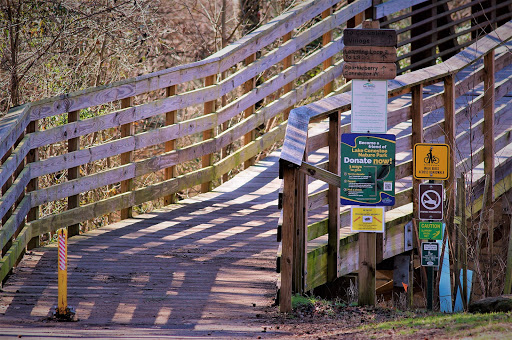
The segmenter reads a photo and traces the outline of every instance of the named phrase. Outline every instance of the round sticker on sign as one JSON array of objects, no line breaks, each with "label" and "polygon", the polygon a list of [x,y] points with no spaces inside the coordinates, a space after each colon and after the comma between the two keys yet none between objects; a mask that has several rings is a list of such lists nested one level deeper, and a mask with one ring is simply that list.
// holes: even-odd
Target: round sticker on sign
[{"label": "round sticker on sign", "polygon": [[373,216],[363,216],[363,223],[372,223],[373,221]]}]

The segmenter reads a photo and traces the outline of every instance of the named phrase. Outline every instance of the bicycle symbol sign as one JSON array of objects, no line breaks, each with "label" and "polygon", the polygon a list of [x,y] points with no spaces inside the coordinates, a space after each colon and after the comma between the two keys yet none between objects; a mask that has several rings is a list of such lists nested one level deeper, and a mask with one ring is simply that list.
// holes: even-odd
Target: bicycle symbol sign
[{"label": "bicycle symbol sign", "polygon": [[449,178],[449,163],[450,149],[447,144],[416,143],[414,146],[413,162],[414,174],[415,179],[432,179],[445,180]]}]

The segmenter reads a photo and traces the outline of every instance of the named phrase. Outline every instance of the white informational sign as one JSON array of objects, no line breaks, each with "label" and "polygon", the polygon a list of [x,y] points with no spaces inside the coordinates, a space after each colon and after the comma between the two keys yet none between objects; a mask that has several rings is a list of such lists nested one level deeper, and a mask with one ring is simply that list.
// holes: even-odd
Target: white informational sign
[{"label": "white informational sign", "polygon": [[351,124],[351,133],[387,133],[387,105],[388,99],[387,80],[374,80],[352,79],[352,101]]}]

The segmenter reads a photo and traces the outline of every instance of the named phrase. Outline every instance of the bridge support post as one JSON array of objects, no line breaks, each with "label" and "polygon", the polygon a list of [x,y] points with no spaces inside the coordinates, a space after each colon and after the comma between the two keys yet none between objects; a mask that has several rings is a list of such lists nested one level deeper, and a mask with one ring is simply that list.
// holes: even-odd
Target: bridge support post
[{"label": "bridge support post", "polygon": [[[327,280],[329,282],[334,281],[338,276],[340,245],[340,188],[329,183],[328,192],[328,216],[329,220],[328,225],[328,247]],[[332,173],[339,175],[341,167],[340,162],[340,143],[341,139],[340,126],[340,119],[341,113],[338,111],[329,116],[329,131],[328,135],[329,153],[329,159],[328,170]]]},{"label": "bridge support post", "polygon": [[281,275],[280,302],[280,312],[290,312],[292,308],[291,302],[292,290],[292,274],[294,261],[293,257],[294,251],[295,212],[296,198],[296,182],[298,170],[293,164],[281,161],[283,176],[284,187],[283,192],[283,212],[282,235]]}]

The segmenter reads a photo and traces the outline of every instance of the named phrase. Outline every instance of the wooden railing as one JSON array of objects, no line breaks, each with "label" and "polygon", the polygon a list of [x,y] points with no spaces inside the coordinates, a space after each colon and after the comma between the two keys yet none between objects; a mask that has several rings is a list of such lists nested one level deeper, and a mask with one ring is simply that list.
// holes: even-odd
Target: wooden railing
[{"label": "wooden railing", "polygon": [[[396,128],[398,123],[408,123],[412,125],[411,131],[398,137],[396,143],[397,160],[396,169],[396,181],[409,182],[403,189],[396,192],[396,205],[386,212],[386,232],[376,245],[378,262],[412,249],[417,240],[413,238],[411,221],[413,217],[413,201],[417,199],[416,188],[420,181],[411,179],[413,169],[411,153],[413,144],[423,142],[445,142],[454,150],[451,159],[450,169],[456,169],[445,183],[447,195],[447,222],[449,239],[454,245],[455,235],[459,230],[454,227],[455,211],[455,180],[461,173],[474,174],[470,179],[473,195],[466,208],[466,216],[474,216],[482,207],[485,175],[489,176],[492,190],[486,190],[487,207],[491,206],[490,202],[512,188],[512,151],[510,147],[512,139],[512,101],[494,110],[494,104],[512,90],[512,74],[496,83],[494,73],[512,64],[512,54],[508,49],[495,54],[494,50],[512,38],[512,20],[443,63],[400,76],[387,82],[389,98],[395,99],[410,93],[410,104],[388,112],[388,127]],[[350,211],[345,207],[340,210],[339,189],[341,182],[339,162],[340,133],[350,133],[350,120],[351,94],[343,93],[291,110],[280,160],[280,175],[283,180],[280,227],[278,234],[282,244],[278,266],[281,274],[280,295],[280,311],[290,311],[292,292],[301,293],[358,270],[359,266],[357,241],[358,235],[350,232]],[[484,94],[473,98],[457,109],[454,101],[484,82]],[[307,214],[322,207],[329,218],[310,224]],[[328,157],[316,163],[308,162],[308,157],[316,151],[328,147]],[[328,188],[308,194],[308,183],[317,179],[328,184]],[[329,118],[328,128],[321,133],[309,131],[311,124]],[[444,86],[444,91],[424,97],[423,88],[433,84]],[[456,126],[473,121],[471,126],[456,135]],[[508,160],[494,164],[495,155],[504,155],[508,153]],[[435,117],[440,108],[444,110],[444,119]],[[478,175],[477,169],[482,162],[486,169]],[[473,119],[480,111],[485,111],[481,120]],[[464,146],[473,145],[469,152]],[[458,239],[467,239],[467,233]],[[484,63],[478,63],[483,57]],[[425,127],[424,122],[431,122]]]},{"label": "wooden railing", "polygon": [[[363,18],[377,20],[401,11],[410,13],[411,1],[395,0],[381,4],[377,1],[359,0],[348,3],[336,0],[312,0],[303,3],[267,23],[255,31],[204,60],[105,85],[26,104],[12,109],[0,122],[0,184],[3,188],[0,203],[2,257],[0,261],[0,280],[4,279],[26,249],[37,246],[41,235],[69,225],[71,235],[78,234],[81,223],[115,213],[124,218],[130,217],[138,206],[159,200],[164,204],[174,203],[177,194],[192,188],[208,190],[230,172],[251,164],[255,157],[281,142],[285,131],[289,109],[314,98],[329,96],[344,89],[345,80],[341,78],[343,63],[340,52],[343,46],[340,32],[343,27],[358,25]],[[84,194],[104,190],[103,196],[92,200],[84,200]],[[411,16],[405,13],[389,25],[398,25]],[[111,138],[96,138],[110,133]],[[101,167],[92,167],[99,162],[103,162]],[[468,16],[461,25],[471,20]],[[256,82],[257,77],[267,78]],[[148,180],[153,174],[157,179]]]}]

